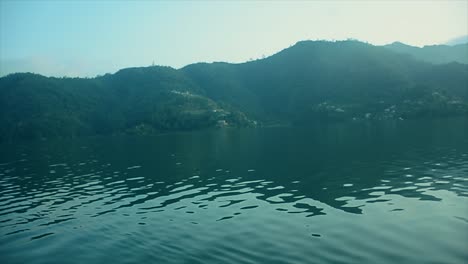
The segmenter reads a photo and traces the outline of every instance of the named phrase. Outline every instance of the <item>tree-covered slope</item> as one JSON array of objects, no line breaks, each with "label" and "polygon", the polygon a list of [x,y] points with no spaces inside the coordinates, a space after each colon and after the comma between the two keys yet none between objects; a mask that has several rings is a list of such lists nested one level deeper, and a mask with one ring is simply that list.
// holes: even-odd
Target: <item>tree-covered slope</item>
[{"label": "tree-covered slope", "polygon": [[302,41],[268,58],[239,64],[219,63],[200,63],[189,65],[179,70],[159,66],[123,69],[116,73],[93,78],[49,78],[35,74],[19,73],[0,78],[0,141],[30,138],[72,137],[84,135],[134,133],[141,134],[156,133],[162,131],[189,130],[222,125],[247,126],[255,124],[253,120],[266,124],[273,122],[303,124],[319,121],[374,119],[393,119],[459,115],[467,115],[468,89],[468,65],[457,63],[435,65],[387,48],[354,41],[329,42],[323,41]]},{"label": "tree-covered slope", "polygon": [[[359,119],[369,114],[390,117],[412,116],[411,107],[417,103],[415,96],[420,100],[426,99],[418,108],[418,116],[437,115],[437,111],[432,110],[430,95],[437,92],[446,95],[446,101],[467,100],[468,67],[462,64],[434,65],[417,60],[407,55],[393,52],[383,47],[379,47],[355,41],[332,42],[320,41],[303,41],[272,56],[265,59],[240,64],[204,65],[191,65],[182,69],[202,87],[207,89],[209,97],[215,90],[217,100],[224,100],[234,104],[245,103],[247,109],[258,109],[255,112],[260,119],[296,122],[308,122],[314,119]],[[386,109],[400,105],[401,112],[395,111],[394,115],[384,114]],[[236,94],[249,95],[242,97],[236,101]],[[460,112],[458,106],[453,114]],[[241,99],[248,97],[249,101]]]},{"label": "tree-covered slope", "polygon": [[188,130],[216,126],[222,121],[238,126],[251,125],[244,114],[234,109],[224,108],[214,101],[202,95],[198,86],[184,76],[180,71],[167,67],[148,67],[127,69],[100,77],[89,79],[73,78],[52,78],[26,73],[13,74],[0,79],[0,120],[2,124],[0,132],[0,141],[60,137],[71,137],[87,135],[133,133],[143,134],[177,130]]}]

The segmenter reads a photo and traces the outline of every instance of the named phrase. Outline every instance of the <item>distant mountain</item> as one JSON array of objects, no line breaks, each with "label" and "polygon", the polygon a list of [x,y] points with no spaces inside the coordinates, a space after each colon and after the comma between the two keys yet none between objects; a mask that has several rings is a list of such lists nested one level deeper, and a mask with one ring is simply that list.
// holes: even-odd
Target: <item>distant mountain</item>
[{"label": "distant mountain", "polygon": [[456,44],[451,46],[447,45],[441,45],[425,46],[421,48],[407,45],[400,42],[393,42],[395,43],[383,46],[393,51],[405,54],[408,54],[412,56],[416,59],[432,63],[439,64],[454,62],[468,64],[468,43],[464,42],[463,44]]},{"label": "distant mountain", "polygon": [[[318,116],[323,119],[328,115],[332,119],[346,119],[359,118],[370,112],[381,112],[391,106],[401,104],[406,100],[429,97],[434,92],[440,92],[454,97],[467,99],[468,65],[456,64],[437,66],[417,60],[408,55],[396,53],[386,48],[354,41],[332,42],[318,41],[303,41],[268,58],[241,64],[228,64],[222,63],[189,65],[181,70],[188,76],[206,90],[208,94],[217,96],[213,99],[226,102],[242,109],[256,118],[263,120],[282,120],[297,121]],[[342,110],[329,113],[327,111],[338,107]]]},{"label": "distant mountain", "polygon": [[27,73],[13,74],[0,78],[0,141],[92,135],[127,134],[151,134],[167,131],[191,130],[219,126],[250,126],[276,124],[306,125],[311,123],[353,120],[426,118],[461,115],[468,116],[468,65],[459,63],[433,64],[419,60],[413,56],[394,51],[390,48],[376,46],[356,41],[327,42],[323,41],[302,41],[268,58],[238,64],[222,63],[200,63],[189,65],[179,70],[158,66],[122,69],[116,73],[94,78],[49,78],[39,75]]},{"label": "distant mountain", "polygon": [[452,39],[449,41],[445,43],[445,45],[449,45],[452,46],[461,44],[465,44],[468,43],[468,35],[463,35],[465,36],[462,36]]}]

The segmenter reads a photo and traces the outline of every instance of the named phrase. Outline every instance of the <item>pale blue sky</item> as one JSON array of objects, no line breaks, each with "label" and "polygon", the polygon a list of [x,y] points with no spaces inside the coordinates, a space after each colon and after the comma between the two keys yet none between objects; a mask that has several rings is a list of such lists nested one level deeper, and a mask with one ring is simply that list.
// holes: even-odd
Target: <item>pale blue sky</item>
[{"label": "pale blue sky", "polygon": [[49,76],[92,76],[116,71],[121,68],[136,66],[149,66],[153,61],[158,65],[166,65],[179,68],[191,63],[216,61],[241,62],[264,55],[271,55],[301,40],[310,39],[339,39],[354,38],[380,45],[398,41],[417,46],[444,43],[451,39],[468,34],[468,0],[401,1],[397,0],[389,1],[261,1],[257,2],[243,1],[216,2],[212,1],[77,1],[16,1],[0,0],[0,76],[13,72],[35,72]]}]

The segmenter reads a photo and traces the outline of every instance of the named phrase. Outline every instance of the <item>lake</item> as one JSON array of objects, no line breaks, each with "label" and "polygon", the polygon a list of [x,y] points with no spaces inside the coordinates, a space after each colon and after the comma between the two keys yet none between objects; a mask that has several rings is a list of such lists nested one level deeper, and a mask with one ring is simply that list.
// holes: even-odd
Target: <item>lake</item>
[{"label": "lake", "polygon": [[468,263],[468,122],[465,118],[427,121],[360,122],[324,125],[306,128],[291,128],[223,129],[142,137],[119,136],[4,144],[0,151],[0,263],[9,263]]}]

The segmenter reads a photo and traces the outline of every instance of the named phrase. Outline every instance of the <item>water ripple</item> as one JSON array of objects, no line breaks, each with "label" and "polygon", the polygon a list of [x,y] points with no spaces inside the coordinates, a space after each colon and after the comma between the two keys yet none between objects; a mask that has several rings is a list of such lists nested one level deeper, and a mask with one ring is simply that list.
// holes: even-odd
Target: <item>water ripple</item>
[{"label": "water ripple", "polygon": [[[423,147],[399,149],[381,156],[363,154],[358,157],[347,157],[346,161],[328,163],[324,158],[311,165],[311,157],[317,157],[310,146],[299,147],[292,136],[287,143],[304,152],[304,164],[283,155],[280,161],[261,160],[264,153],[276,151],[268,144],[257,146],[262,155],[254,156],[251,151],[243,151],[241,144],[229,144],[229,153],[240,153],[234,156],[222,156],[218,145],[214,145],[212,154],[205,146],[194,146],[198,151],[196,155],[184,148],[172,155],[158,152],[160,147],[152,147],[150,152],[133,159],[126,154],[135,144],[141,150],[148,142],[122,144],[122,150],[115,150],[121,145],[107,144],[108,152],[98,154],[104,143],[59,151],[32,149],[30,153],[0,163],[0,255],[11,263],[32,262],[39,258],[49,259],[43,262],[58,263],[67,256],[76,256],[70,263],[86,263],[109,261],[120,263],[130,259],[134,262],[182,263],[390,263],[400,261],[410,263],[463,263],[468,257],[463,246],[467,244],[468,216],[468,171],[467,146],[456,149],[449,147]],[[184,145],[197,144],[188,138]],[[236,158],[237,162],[226,162],[229,157]],[[254,142],[262,142],[263,136]],[[96,251],[96,242],[101,250]],[[25,247],[31,253],[25,254]]]}]

